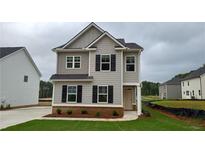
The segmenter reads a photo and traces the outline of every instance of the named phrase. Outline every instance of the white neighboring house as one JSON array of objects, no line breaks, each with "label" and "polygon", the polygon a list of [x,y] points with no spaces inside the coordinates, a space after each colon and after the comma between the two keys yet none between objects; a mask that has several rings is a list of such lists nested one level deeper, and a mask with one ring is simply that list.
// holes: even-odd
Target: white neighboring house
[{"label": "white neighboring house", "polygon": [[29,105],[38,104],[39,89],[39,85],[41,74],[39,70],[32,59],[30,55],[25,47],[0,47],[0,103],[9,104],[13,107],[18,106],[24,106]]},{"label": "white neighboring house", "polygon": [[190,73],[188,76],[181,81],[182,95],[182,99],[205,99],[205,64],[204,66],[198,69],[191,72]]}]

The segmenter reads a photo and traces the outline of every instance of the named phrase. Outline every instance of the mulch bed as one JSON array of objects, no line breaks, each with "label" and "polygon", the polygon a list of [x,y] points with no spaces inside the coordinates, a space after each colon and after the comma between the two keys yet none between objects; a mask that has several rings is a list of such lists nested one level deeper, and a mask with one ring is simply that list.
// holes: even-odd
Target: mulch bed
[{"label": "mulch bed", "polygon": [[42,117],[48,117],[63,118],[100,118],[98,119],[102,118],[109,119],[113,119],[120,118],[116,116],[115,118],[115,116],[109,117],[93,117],[93,115],[86,114],[78,115],[74,115],[60,114],[49,114]]}]

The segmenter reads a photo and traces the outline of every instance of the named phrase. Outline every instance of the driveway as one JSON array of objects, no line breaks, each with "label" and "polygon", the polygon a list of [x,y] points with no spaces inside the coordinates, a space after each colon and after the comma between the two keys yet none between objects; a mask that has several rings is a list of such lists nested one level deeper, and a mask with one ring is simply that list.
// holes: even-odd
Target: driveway
[{"label": "driveway", "polygon": [[0,111],[0,129],[8,127],[14,125],[26,122],[34,119],[38,119],[47,114],[51,113],[51,107],[47,107],[48,106],[44,107],[33,107],[21,108],[9,110],[4,111]]}]

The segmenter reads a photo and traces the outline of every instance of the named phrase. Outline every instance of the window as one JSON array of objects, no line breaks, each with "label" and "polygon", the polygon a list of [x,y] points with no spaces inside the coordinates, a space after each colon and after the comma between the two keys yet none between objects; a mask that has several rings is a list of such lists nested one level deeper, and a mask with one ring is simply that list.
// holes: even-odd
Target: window
[{"label": "window", "polygon": [[73,69],[80,68],[81,64],[81,57],[79,56],[67,56],[66,59],[66,68],[69,69]]},{"label": "window", "polygon": [[101,70],[109,71],[110,69],[110,55],[102,55],[101,58]]},{"label": "window", "polygon": [[199,89],[198,94],[199,92],[199,96],[201,96],[201,91]]},{"label": "window", "polygon": [[126,59],[126,71],[135,71],[135,57],[133,56],[127,56]]},{"label": "window", "polygon": [[68,86],[68,102],[76,102],[77,98],[77,86]]},{"label": "window", "polygon": [[193,89],[192,94],[194,97],[194,91]]},{"label": "window", "polygon": [[186,95],[189,96],[189,91],[186,91]]},{"label": "window", "polygon": [[98,102],[102,102],[107,103],[108,99],[108,86],[99,86],[98,89]]},{"label": "window", "polygon": [[24,77],[24,82],[28,82],[28,76],[26,74]]},{"label": "window", "polygon": [[189,87],[189,80],[187,84],[188,84]]}]

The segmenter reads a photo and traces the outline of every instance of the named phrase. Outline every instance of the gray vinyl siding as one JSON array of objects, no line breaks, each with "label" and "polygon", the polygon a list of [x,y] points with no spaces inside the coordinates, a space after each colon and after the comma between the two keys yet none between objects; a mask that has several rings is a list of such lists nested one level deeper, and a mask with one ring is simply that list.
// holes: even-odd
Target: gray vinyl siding
[{"label": "gray vinyl siding", "polygon": [[97,29],[94,27],[91,28],[85,33],[80,37],[68,46],[68,48],[81,48],[85,47],[93,41],[103,33],[101,32]]},{"label": "gray vinyl siding", "polygon": [[92,84],[91,86],[90,82],[55,82],[53,83],[55,88],[54,93],[54,104],[59,104],[61,103],[62,95],[62,86],[65,85],[82,85],[82,103],[80,104],[91,104],[92,102]]},{"label": "gray vinyl siding", "polygon": [[181,85],[167,85],[167,99],[181,99],[182,96],[181,91]]},{"label": "gray vinyl siding", "polygon": [[[76,52],[78,53],[74,52],[68,52],[70,53],[62,52],[64,53],[60,52],[59,52],[57,56],[57,74],[88,74],[88,66],[89,56],[88,52]],[[81,58],[81,68],[79,69],[66,69],[66,56],[80,56]]]},{"label": "gray vinyl siding", "polygon": [[[93,82],[54,82],[55,86],[54,95],[54,104],[59,103],[61,103],[62,85],[81,85],[83,86],[82,95],[82,104],[92,104],[92,86],[95,85],[113,85],[113,104],[106,104],[109,105],[118,105],[122,103],[121,100],[121,66],[120,68],[121,62],[121,52],[116,52],[114,48],[115,45],[116,47],[116,43],[106,36],[105,37],[100,40],[100,41],[96,43],[97,49],[97,51],[90,51],[90,75],[93,76],[94,80]],[[96,54],[116,54],[116,71],[102,72],[101,71],[97,72],[95,70],[95,64]],[[65,73],[66,72],[60,71],[61,72]]]},{"label": "gray vinyl siding", "polygon": [[[139,76],[138,63],[140,56],[136,53],[138,52],[124,52],[123,55],[123,81],[124,83],[133,82],[139,82]],[[131,56],[131,55],[135,56],[135,61],[136,59],[135,66],[135,71],[133,72],[126,72],[126,56]]]}]

